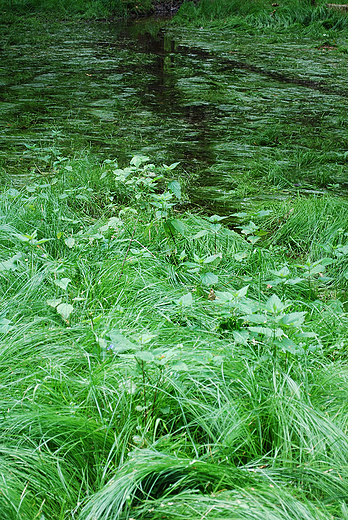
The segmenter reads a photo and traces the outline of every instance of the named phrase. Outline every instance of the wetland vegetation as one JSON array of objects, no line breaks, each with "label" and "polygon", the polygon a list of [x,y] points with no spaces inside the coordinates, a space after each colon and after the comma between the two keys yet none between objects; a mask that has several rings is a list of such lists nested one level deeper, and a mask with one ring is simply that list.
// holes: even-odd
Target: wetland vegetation
[{"label": "wetland vegetation", "polygon": [[347,14],[304,2],[264,3],[210,2],[184,3],[174,19],[100,20],[100,4],[108,17],[117,4],[95,3],[93,14],[85,7],[75,19],[62,1],[59,21],[39,3],[12,0],[11,5],[2,1],[0,85],[0,246],[0,435],[1,515],[4,520],[229,519],[295,520],[344,519],[348,518],[347,357],[348,210],[347,191]]}]

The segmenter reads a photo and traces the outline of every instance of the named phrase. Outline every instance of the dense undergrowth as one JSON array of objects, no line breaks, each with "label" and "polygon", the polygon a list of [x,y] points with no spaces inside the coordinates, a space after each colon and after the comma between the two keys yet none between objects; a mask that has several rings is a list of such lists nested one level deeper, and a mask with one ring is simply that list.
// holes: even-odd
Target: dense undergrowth
[{"label": "dense undergrowth", "polygon": [[176,176],[176,164],[156,166],[138,155],[127,168],[119,169],[115,160],[100,165],[85,161],[66,161],[47,177],[33,178],[23,190],[3,184],[0,196],[0,230],[1,482],[0,507],[2,519],[56,519],[181,518],[296,519],[347,518],[348,458],[347,419],[348,372],[347,367],[347,317],[344,304],[348,270],[347,204],[330,196],[297,198],[233,216],[233,230],[218,215],[206,216],[185,211],[186,200]]},{"label": "dense undergrowth", "polygon": [[[0,194],[0,262],[1,480],[0,509],[3,520],[128,519],[265,519],[273,520],[348,519],[348,472],[347,407],[348,384],[346,291],[348,278],[347,201],[326,193],[306,197],[288,193],[286,201],[258,204],[249,212],[224,217],[194,212],[178,179],[176,164],[157,166],[138,155],[127,168],[119,168],[116,161],[69,160],[56,157],[21,189],[2,171]],[[228,27],[244,30],[344,30],[347,17],[321,6],[284,4],[271,9],[264,4],[236,3],[202,1],[198,4],[186,3],[179,14],[186,24],[218,26],[224,16]],[[88,11],[85,4],[74,4],[75,13],[88,17],[107,16],[115,8],[102,1]],[[336,182],[326,165],[308,180],[324,186]],[[288,186],[283,167],[266,178],[260,169],[260,182]],[[344,166],[347,159],[341,145],[332,162]],[[303,163],[313,161],[308,153],[298,161],[298,175],[303,174]],[[12,3],[13,8],[36,9],[25,1]],[[71,14],[68,3],[59,5],[66,15]],[[267,134],[260,137],[267,143],[275,140]],[[259,186],[254,174],[249,185]],[[293,182],[292,168],[285,172]]]},{"label": "dense undergrowth", "polygon": [[245,30],[251,32],[257,30],[272,31],[276,28],[280,30],[289,30],[297,32],[318,33],[323,29],[337,31],[346,29],[348,25],[348,17],[345,10],[328,8],[326,2],[312,2],[301,0],[284,0],[280,2],[268,2],[255,0],[251,2],[242,2],[238,0],[232,0],[228,2],[224,0],[202,0],[198,2],[185,2],[181,7],[176,20],[180,23],[188,23],[196,25],[222,26],[226,29]]}]

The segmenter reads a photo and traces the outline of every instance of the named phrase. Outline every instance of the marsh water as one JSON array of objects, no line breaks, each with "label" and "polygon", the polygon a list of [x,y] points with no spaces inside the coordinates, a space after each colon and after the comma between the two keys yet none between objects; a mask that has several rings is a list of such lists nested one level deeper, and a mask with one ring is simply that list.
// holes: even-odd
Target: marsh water
[{"label": "marsh water", "polygon": [[2,176],[18,180],[33,172],[45,174],[64,158],[88,153],[103,159],[116,159],[124,167],[135,154],[147,155],[155,162],[169,163],[180,161],[181,174],[190,179],[191,196],[202,204],[214,205],[222,211],[251,200],[285,196],[298,191],[319,193],[327,191],[344,194],[348,186],[347,163],[348,137],[346,117],[348,105],[348,88],[346,84],[347,53],[338,46],[307,39],[285,38],[198,29],[189,31],[178,29],[161,19],[139,20],[131,22],[59,23],[32,19],[15,27],[8,27],[2,36],[0,72],[0,156]]}]

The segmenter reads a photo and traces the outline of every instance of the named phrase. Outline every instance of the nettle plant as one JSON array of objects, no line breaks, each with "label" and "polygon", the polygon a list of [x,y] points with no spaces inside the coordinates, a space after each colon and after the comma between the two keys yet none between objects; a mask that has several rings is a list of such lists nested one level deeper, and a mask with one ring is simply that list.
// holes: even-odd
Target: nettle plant
[{"label": "nettle plant", "polygon": [[[130,166],[123,169],[118,168],[117,161],[107,160],[103,164],[114,166],[114,169],[104,171],[101,176],[102,179],[111,173],[115,183],[115,187],[118,193],[140,209],[148,211],[156,200],[152,196],[161,190],[161,185],[164,181],[164,177],[178,166],[178,162],[172,164],[168,166],[164,164],[160,166],[156,166],[148,161],[151,159],[147,156],[137,155],[130,160]],[[173,194],[179,199],[181,199],[181,190],[180,185],[176,180],[168,184],[168,191]],[[165,209],[161,205],[159,209],[162,211]]]},{"label": "nettle plant", "polygon": [[313,331],[303,331],[306,312],[288,312],[293,305],[293,302],[283,302],[275,293],[264,303],[246,297],[248,286],[236,291],[216,292],[216,298],[213,303],[218,309],[221,318],[222,328],[232,331],[236,343],[248,344],[249,343],[265,347],[270,350],[275,359],[281,353],[287,354],[302,355],[309,351],[316,350],[319,346],[317,336]]},{"label": "nettle plant", "polygon": [[127,362],[127,376],[120,383],[120,389],[138,399],[135,409],[140,415],[142,424],[148,428],[158,414],[168,414],[170,410],[168,406],[161,407],[161,397],[163,393],[165,384],[173,375],[188,371],[188,366],[181,359],[181,344],[171,348],[155,347],[154,342],[156,335],[146,332],[134,336],[131,341],[118,329],[113,329],[101,332],[99,336],[95,333],[95,338],[99,348],[99,353],[103,361],[112,356],[120,363]]},{"label": "nettle plant", "polygon": [[[150,220],[146,230],[149,235],[152,228],[156,226],[163,230],[167,237],[173,241],[175,248],[175,233],[185,234],[184,224],[173,216],[173,209],[178,202],[182,200],[181,184],[176,180],[172,180],[168,182],[165,180],[178,165],[178,162],[168,165],[164,164],[157,166],[149,162],[149,157],[140,155],[135,155],[130,162],[130,166],[123,169],[118,168],[116,161],[104,161],[108,164],[113,164],[116,168],[111,171],[115,181],[115,186],[120,195],[127,199],[130,205],[139,210],[144,211],[150,216]],[[109,173],[106,171],[102,174],[101,179]]]}]

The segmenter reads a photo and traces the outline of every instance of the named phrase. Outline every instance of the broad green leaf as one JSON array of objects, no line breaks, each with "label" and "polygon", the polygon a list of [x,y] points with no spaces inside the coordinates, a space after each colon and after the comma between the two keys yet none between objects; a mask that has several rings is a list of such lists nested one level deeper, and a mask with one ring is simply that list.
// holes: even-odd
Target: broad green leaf
[{"label": "broad green leaf", "polygon": [[300,327],[303,323],[305,319],[306,312],[295,312],[284,315],[279,322],[285,325],[291,325],[296,327]]},{"label": "broad green leaf", "polygon": [[71,304],[61,303],[56,308],[57,312],[60,314],[63,319],[68,320],[70,316],[74,309],[74,308]]},{"label": "broad green leaf", "polygon": [[250,332],[255,332],[259,334],[262,334],[270,338],[280,338],[285,335],[284,331],[282,329],[278,328],[274,330],[268,327],[264,327],[258,326],[260,327],[249,327]]},{"label": "broad green leaf", "polygon": [[217,259],[221,260],[222,257],[221,252],[220,254],[216,254],[208,256],[209,257],[204,258],[203,262],[204,264],[208,264],[213,262],[217,260]]},{"label": "broad green leaf", "polygon": [[273,331],[272,329],[268,327],[256,326],[250,326],[249,329],[252,332],[254,332],[258,334],[262,334],[268,337],[272,338],[274,335]]},{"label": "broad green leaf", "polygon": [[267,316],[264,314],[252,314],[248,315],[242,316],[242,319],[247,322],[249,323],[266,324],[267,322]]},{"label": "broad green leaf", "polygon": [[277,271],[271,270],[270,272],[276,276],[281,278],[285,278],[289,276],[290,275],[290,271],[287,266],[284,266],[283,268]]},{"label": "broad green leaf", "polygon": [[191,293],[187,293],[179,298],[180,299],[175,301],[178,305],[183,307],[192,305],[193,300],[192,295]]},{"label": "broad green leaf", "polygon": [[103,338],[98,338],[97,341],[99,345],[102,349],[106,349],[107,347],[107,341]]},{"label": "broad green leaf", "polygon": [[299,354],[303,353],[303,349],[299,346],[294,343],[291,339],[287,338],[282,338],[282,339],[275,342],[275,346],[276,345],[284,352],[289,352],[292,354]]},{"label": "broad green leaf", "polygon": [[71,281],[71,279],[67,278],[63,278],[59,280],[54,280],[55,285],[56,285],[62,289],[65,290],[67,289],[68,285]]},{"label": "broad green leaf", "polygon": [[240,331],[233,331],[233,334],[235,342],[239,344],[246,345],[250,335],[248,330],[242,330]]},{"label": "broad green leaf", "polygon": [[181,162],[175,162],[168,166],[164,164],[163,165],[164,168],[168,170],[172,170],[176,168],[180,163]]},{"label": "broad green leaf", "polygon": [[137,343],[143,345],[144,345],[152,341],[156,336],[155,334],[150,334],[152,333],[145,332],[145,333],[137,335]]},{"label": "broad green leaf", "polygon": [[233,213],[232,216],[240,218],[244,218],[244,217],[248,216],[248,213],[242,212],[238,212],[240,213]]},{"label": "broad green leaf", "polygon": [[286,306],[281,301],[279,297],[275,294],[273,294],[267,301],[265,305],[265,309],[272,313],[276,314],[283,310]]},{"label": "broad green leaf", "polygon": [[18,260],[22,257],[22,253],[18,253],[6,261],[0,262],[0,272],[3,271],[16,270],[17,268],[17,260]]},{"label": "broad green leaf", "polygon": [[242,252],[233,254],[236,261],[241,261],[246,258],[248,257],[248,253],[245,251]]},{"label": "broad green leaf", "polygon": [[218,224],[210,224],[210,229],[215,233],[217,233],[221,228],[222,230],[222,225],[217,223]]},{"label": "broad green leaf", "polygon": [[178,200],[181,200],[182,196],[181,190],[181,186],[179,182],[177,181],[173,181],[168,184],[168,188],[175,196]]},{"label": "broad green leaf", "polygon": [[292,279],[287,279],[285,282],[286,285],[294,285],[303,281],[305,279],[298,277],[296,277]]},{"label": "broad green leaf", "polygon": [[188,367],[186,363],[180,361],[175,363],[170,367],[175,371],[182,372],[182,371],[186,372],[188,371]]},{"label": "broad green leaf", "polygon": [[301,338],[316,338],[317,336],[318,335],[314,332],[298,332],[300,333],[296,333],[296,337]]},{"label": "broad green leaf", "polygon": [[272,213],[272,210],[261,210],[256,213],[256,214],[258,217],[262,217],[267,216]]},{"label": "broad green leaf", "polygon": [[123,226],[123,222],[120,218],[116,217],[111,217],[108,221],[107,226],[108,224],[108,227],[116,230]]},{"label": "broad green leaf", "polygon": [[135,358],[145,362],[151,362],[155,359],[153,354],[151,353],[153,352],[145,351],[137,351],[134,355]]},{"label": "broad green leaf", "polygon": [[135,344],[130,341],[117,329],[111,329],[107,334],[113,346],[112,350],[116,353],[120,353],[137,348]]},{"label": "broad green leaf", "polygon": [[149,161],[150,159],[149,157],[141,155],[136,155],[131,159],[130,164],[136,167],[137,168],[142,164]]},{"label": "broad green leaf", "polygon": [[182,235],[184,236],[185,232],[185,228],[184,223],[177,219],[173,219],[169,221],[172,227],[178,232]]},{"label": "broad green leaf", "polygon": [[[318,261],[321,265],[325,266],[330,265],[336,262],[336,260],[332,258],[328,257],[325,257]],[[347,247],[348,247],[348,246],[344,246]]]},{"label": "broad green leaf", "polygon": [[62,301],[61,297],[60,299],[51,299],[47,300],[47,302],[46,303],[53,308],[56,308]]},{"label": "broad green leaf", "polygon": [[217,298],[216,298],[215,302],[218,303],[222,304],[228,302],[233,301],[235,298],[233,294],[227,291],[224,292],[216,291],[216,293],[215,293]]},{"label": "broad green leaf", "polygon": [[210,272],[202,274],[201,275],[201,280],[203,284],[207,286],[211,286],[217,283],[218,281],[218,276]]},{"label": "broad green leaf", "polygon": [[72,248],[74,247],[75,243],[75,239],[71,237],[68,238],[64,240],[64,241],[67,246],[67,247]]},{"label": "broad green leaf", "polygon": [[209,232],[206,230],[202,230],[200,231],[191,238],[196,239],[198,239],[202,237],[207,235]]},{"label": "broad green leaf", "polygon": [[309,268],[308,269],[308,273],[307,271],[306,276],[311,276],[315,274],[323,273],[325,270],[325,266],[321,264],[319,264],[313,267]]},{"label": "broad green leaf", "polygon": [[341,246],[337,247],[336,251],[342,254],[343,255],[347,255],[348,253],[348,245],[344,245],[346,246]]},{"label": "broad green leaf", "polygon": [[5,318],[0,318],[0,333],[5,334],[10,331],[13,327],[10,320]]},{"label": "broad green leaf", "polygon": [[211,216],[207,219],[211,222],[214,223],[220,222],[220,221],[225,219],[227,218],[226,216],[222,217],[218,215],[215,215],[217,214]]},{"label": "broad green leaf", "polygon": [[260,239],[260,237],[252,235],[250,236],[248,236],[247,239],[252,245],[256,244]]},{"label": "broad green leaf", "polygon": [[249,288],[249,285],[246,286],[237,291],[237,295],[235,295],[239,298],[241,298],[245,296],[246,295]]}]

